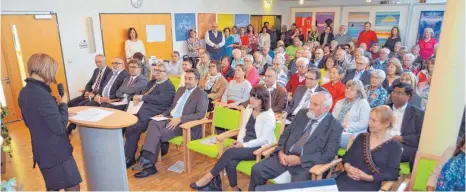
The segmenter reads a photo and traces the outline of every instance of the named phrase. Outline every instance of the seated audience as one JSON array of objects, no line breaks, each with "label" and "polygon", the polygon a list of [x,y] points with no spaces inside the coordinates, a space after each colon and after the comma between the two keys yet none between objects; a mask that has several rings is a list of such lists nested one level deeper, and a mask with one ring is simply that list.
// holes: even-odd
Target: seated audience
[{"label": "seated audience", "polygon": [[368,49],[368,45],[365,43],[361,43],[358,45],[360,46],[358,47],[363,49],[363,56],[366,56],[368,58],[372,58],[372,54]]},{"label": "seated audience", "polygon": [[415,56],[409,52],[402,57],[402,63],[404,72],[411,72],[415,74],[415,75],[418,74],[419,70],[419,66],[415,66],[414,63]]},{"label": "seated audience", "polygon": [[258,84],[260,79],[259,80],[259,75],[258,71],[253,65],[254,60],[253,56],[248,54],[244,57],[244,61],[246,70],[246,79],[250,82],[253,87],[257,85]]},{"label": "seated audience", "polygon": [[389,92],[391,92],[391,86],[398,81],[399,81],[400,76],[403,71],[401,64],[399,60],[395,58],[391,58],[389,61],[387,68],[386,78],[383,82],[382,84],[383,88],[387,90]]},{"label": "seated audience", "polygon": [[323,58],[325,59],[331,55],[330,45],[327,44],[323,46],[323,54],[324,52]]},{"label": "seated audience", "polygon": [[[236,165],[237,166],[241,160],[254,160],[256,156],[252,153],[256,150],[263,146],[272,144],[276,142],[274,133],[276,120],[270,104],[270,95],[266,88],[262,86],[256,86],[251,90],[249,103],[242,114],[242,122],[239,129],[239,133],[235,142],[224,152],[210,172],[205,175],[200,179],[190,185],[192,189],[203,191],[220,190],[218,189],[209,189],[209,183],[220,179],[220,174],[223,169],[226,169],[227,174],[230,185],[233,191],[240,191],[237,185]],[[215,177],[219,177],[218,178],[214,180]]]},{"label": "seated audience", "polygon": [[209,65],[211,61],[209,53],[201,53],[200,56],[200,60],[197,65],[196,68],[197,69],[199,73],[201,78],[203,78],[208,75]]},{"label": "seated audience", "polygon": [[181,68],[182,66],[182,72],[180,76],[180,82],[179,87],[184,87],[185,85],[185,74],[188,69],[192,69],[193,65],[194,64],[190,61],[192,60],[183,60],[182,63]]},{"label": "seated audience", "polygon": [[387,132],[393,129],[395,115],[389,107],[382,105],[373,109],[370,113],[369,129],[370,133],[366,133],[358,135],[349,149],[343,157],[344,171],[336,177],[336,181],[339,191],[378,191],[381,187],[383,181],[396,181],[399,176],[399,167],[402,151],[399,143],[394,139],[388,136]]},{"label": "seated audience", "polygon": [[228,82],[234,78],[234,67],[233,69],[230,65],[229,58],[228,56],[223,56],[221,59],[221,73],[223,76]]},{"label": "seated audience", "polygon": [[393,105],[391,105],[393,111],[395,116],[395,122],[392,129],[389,132],[390,136],[402,144],[403,152],[401,160],[403,162],[409,162],[412,171],[415,158],[419,143],[420,136],[424,118],[424,112],[420,109],[409,104],[408,105],[408,101],[412,95],[414,91],[410,85],[405,83],[396,83],[394,87],[392,94]]},{"label": "seated audience", "polygon": [[460,142],[456,146],[452,146],[446,149],[438,162],[436,167],[432,172],[427,183],[426,191],[465,191],[465,139],[463,135]]},{"label": "seated audience", "polygon": [[265,80],[264,87],[269,91],[271,96],[270,100],[271,104],[271,107],[274,113],[281,113],[285,108],[288,102],[287,101],[288,95],[287,91],[285,87],[277,83],[279,73],[279,69],[273,68],[269,68],[266,72],[264,76],[265,76]]},{"label": "seated audience", "polygon": [[151,118],[162,113],[170,107],[173,101],[175,94],[175,88],[171,81],[168,78],[168,74],[166,70],[166,65],[160,63],[155,66],[154,71],[154,75],[155,79],[150,81],[144,91],[139,95],[135,95],[133,98],[133,102],[136,104],[140,102],[144,102],[136,115],[138,119],[137,123],[127,128],[125,135],[126,141],[124,145],[125,147],[125,153],[126,163],[127,169],[135,163],[135,153],[138,147],[138,144],[141,134],[147,130],[147,127]]},{"label": "seated audience", "polygon": [[310,179],[309,169],[315,165],[328,163],[334,159],[339,148],[339,143],[342,131],[342,127],[329,112],[332,104],[332,100],[331,96],[327,91],[313,93],[310,100],[309,109],[301,109],[297,114],[295,119],[289,127],[285,129],[278,142],[278,145],[274,153],[269,157],[255,164],[252,169],[250,178],[249,191],[254,191],[256,186],[266,184],[267,180],[278,176],[287,171],[290,173],[292,182],[311,180]]},{"label": "seated audience", "polygon": [[365,91],[361,81],[357,80],[351,80],[346,83],[345,98],[338,101],[335,106],[333,110],[332,114],[335,119],[342,124],[343,128],[343,133],[341,137],[340,144],[340,148],[346,149],[349,142],[351,136],[356,136],[367,131],[371,107],[369,105]]},{"label": "seated audience", "polygon": [[223,95],[228,84],[227,80],[224,78],[220,72],[221,68],[221,64],[220,64],[216,61],[212,61],[209,65],[209,75],[205,77],[199,81],[199,87],[200,89],[205,91],[208,95],[209,102],[208,111],[212,111],[214,106],[213,107],[212,101],[220,100]]},{"label": "seated audience", "polygon": [[374,62],[372,66],[375,69],[381,69],[385,71],[385,72],[387,71],[387,67],[389,59],[390,50],[386,48],[382,48],[379,52],[379,56]]},{"label": "seated audience", "polygon": [[318,81],[320,78],[320,73],[319,73],[317,68],[311,68],[306,74],[306,81],[304,86],[300,86],[296,89],[295,93],[283,112],[283,116],[288,119],[292,121],[297,114],[301,109],[308,108],[310,104],[310,99],[312,94],[316,92],[324,91],[328,91],[320,86],[319,85]]},{"label": "seated audience", "polygon": [[230,107],[238,106],[240,104],[248,100],[250,91],[252,88],[250,82],[245,79],[246,75],[246,69],[244,65],[240,64],[239,63],[236,67],[235,74],[235,78],[228,83],[228,86],[224,93],[222,97],[221,102],[225,104],[229,104]]},{"label": "seated audience", "polygon": [[146,59],[144,55],[140,52],[135,52],[131,58],[132,59],[140,61],[143,66],[141,72],[145,77],[150,78],[150,69],[149,60]]},{"label": "seated audience", "polygon": [[337,102],[345,97],[345,85],[341,82],[341,78],[343,75],[343,69],[340,67],[336,66],[332,68],[330,68],[329,73],[330,82],[326,84],[322,85],[322,87],[328,91],[332,96],[333,104],[330,110],[332,112],[333,108]]},{"label": "seated audience", "polygon": [[[262,47],[261,53],[263,57],[263,62],[269,66],[269,68],[272,64],[272,61],[274,56],[274,52],[270,50],[270,46],[266,44],[263,48]],[[270,55],[272,54],[273,56]]]},{"label": "seated audience", "polygon": [[336,40],[332,40],[329,45],[330,45],[330,51],[333,56],[335,54],[337,49],[338,43]]},{"label": "seated audience", "polygon": [[295,55],[295,57],[289,62],[288,67],[288,76],[290,76],[290,77],[295,74],[298,70],[296,64],[297,59],[301,57],[303,57],[304,49],[297,49]]},{"label": "seated audience", "polygon": [[255,67],[259,75],[264,75],[265,71],[266,70],[268,66],[263,59],[263,57],[261,53],[257,51],[253,54],[254,59],[253,63],[254,69]]},{"label": "seated audience", "polygon": [[286,54],[291,58],[295,58],[295,54],[297,50],[301,47],[300,44],[301,44],[301,40],[297,37],[293,38],[293,44],[288,46],[287,48],[286,46]]},{"label": "seated audience", "polygon": [[350,80],[359,80],[364,84],[362,85],[366,86],[370,84],[371,77],[371,73],[370,72],[366,70],[366,68],[369,64],[370,60],[366,57],[362,56],[363,57],[356,58],[356,69],[348,70],[342,80],[343,83],[345,83]]},{"label": "seated audience", "polygon": [[231,62],[231,68],[234,69],[235,69],[237,64],[242,64],[244,65],[243,55],[242,54],[242,50],[238,49],[234,49],[233,52],[233,58]]},{"label": "seated audience", "polygon": [[298,86],[306,84],[305,83],[305,76],[308,69],[309,60],[307,58],[301,57],[299,58],[298,58],[296,62],[297,70],[298,70],[296,74],[291,75],[289,80],[286,86],[287,91],[292,94],[294,94],[295,91]]},{"label": "seated audience", "polygon": [[403,46],[401,42],[396,42],[394,46],[393,51],[391,49],[390,52],[389,58],[394,58],[401,59],[402,54],[402,50]]},{"label": "seated audience", "polygon": [[422,58],[419,53],[420,49],[418,45],[414,45],[411,49],[411,53],[416,57],[414,61],[414,65],[419,66],[420,69],[422,65],[424,60]]},{"label": "seated audience", "polygon": [[387,104],[392,104],[392,97],[391,93],[393,90],[393,85],[394,85],[401,82],[402,83],[406,83],[412,86],[413,92],[410,99],[409,99],[408,103],[413,106],[418,108],[421,109],[421,99],[419,95],[417,93],[416,88],[417,82],[416,77],[413,73],[409,72],[405,72],[400,76],[399,80],[395,81],[395,83],[390,87],[388,91],[390,94],[390,95],[387,100]]},{"label": "seated audience", "polygon": [[[351,68],[351,64],[347,59],[346,51],[342,49],[337,49],[335,55],[335,61],[338,66],[344,68],[342,69],[346,69]],[[327,59],[329,59],[328,57]]]},{"label": "seated audience", "polygon": [[[130,76],[126,77],[121,86],[117,90],[115,95],[117,99],[101,103],[101,107],[114,108],[112,109],[124,110],[127,108],[127,104],[132,100],[134,95],[138,94],[144,91],[147,85],[148,81],[146,77],[141,74],[142,69],[142,65],[139,61],[135,60],[131,60],[128,62],[129,74]],[[112,102],[119,101],[126,102],[126,104],[120,105],[113,105]]]},{"label": "seated audience", "polygon": [[[170,119],[161,121],[151,120],[148,125],[146,137],[142,149],[142,154],[137,165],[131,169],[134,170],[142,170],[134,175],[137,178],[144,178],[157,173],[156,164],[161,142],[165,142],[177,136],[181,135],[180,125],[192,121],[199,120],[205,117],[208,105],[208,98],[206,93],[197,87],[200,76],[196,69],[190,69],[186,71],[185,78],[185,86],[178,89],[172,104],[166,111],[156,117],[166,117]],[[195,127],[191,128],[191,138],[194,140],[200,138],[202,134],[200,125]]]},{"label": "seated audience", "polygon": [[418,74],[417,76],[418,78],[418,83],[427,82],[429,78],[429,76],[433,73],[435,65],[435,58],[431,58],[426,61],[425,69],[421,70]]},{"label": "seated audience", "polygon": [[384,105],[386,101],[388,95],[387,91],[383,88],[382,83],[386,78],[385,72],[383,70],[377,69],[372,72],[371,81],[370,85],[366,86],[367,99],[371,108],[374,108],[380,105]]},{"label": "seated audience", "polygon": [[181,75],[181,66],[182,60],[180,59],[180,55],[178,51],[174,51],[172,54],[172,60],[166,65],[167,71],[168,74],[177,76]]},{"label": "seated audience", "polygon": [[370,52],[371,56],[370,58],[371,60],[375,60],[379,57],[379,53],[381,48],[376,44],[375,44],[370,48]]},{"label": "seated audience", "polygon": [[425,111],[427,106],[428,98],[430,90],[431,83],[433,76],[433,74],[431,74],[429,78],[428,82],[425,82],[421,84],[420,83],[418,89],[419,91],[419,95],[421,99],[421,109]]},{"label": "seated audience", "polygon": [[321,84],[322,85],[327,83],[330,82],[329,73],[328,73],[330,69],[335,67],[336,66],[336,62],[332,57],[328,57],[326,61],[324,66],[321,70],[320,68],[321,74],[319,84]]},{"label": "seated audience", "polygon": [[95,63],[97,67],[94,71],[92,76],[91,78],[86,85],[84,90],[80,91],[84,94],[75,98],[68,102],[68,107],[72,107],[81,106],[83,105],[93,98],[98,91],[102,89],[105,85],[106,81],[111,78],[112,74],[112,70],[108,67],[107,67],[105,55],[99,54],[95,56]]},{"label": "seated audience", "polygon": [[357,48],[353,51],[353,55],[351,55],[350,61],[349,59],[350,65],[345,69],[344,67],[343,69],[345,73],[350,69],[355,69],[356,67],[356,59],[359,57],[364,56],[364,50],[365,49],[357,47],[359,48]]}]

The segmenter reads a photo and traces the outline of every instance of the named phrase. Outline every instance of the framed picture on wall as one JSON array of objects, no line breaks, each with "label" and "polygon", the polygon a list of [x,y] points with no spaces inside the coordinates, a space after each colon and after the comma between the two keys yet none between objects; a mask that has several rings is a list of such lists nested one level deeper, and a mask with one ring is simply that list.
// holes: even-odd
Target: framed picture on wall
[{"label": "framed picture on wall", "polygon": [[423,38],[424,29],[427,28],[432,28],[434,32],[434,37],[438,42],[439,40],[444,14],[444,11],[421,11],[417,36],[417,38],[416,42]]},{"label": "framed picture on wall", "polygon": [[379,44],[384,45],[386,41],[390,36],[391,34],[391,30],[393,27],[397,27],[399,26],[400,16],[400,12],[376,12],[375,25],[374,29],[375,29],[378,38]]},{"label": "framed picture on wall", "polygon": [[369,17],[370,13],[368,12],[349,12],[348,15],[348,33],[354,41],[357,41],[359,34],[364,28],[364,23],[369,21]]},{"label": "framed picture on wall", "polygon": [[183,41],[187,40],[188,36],[188,32],[191,28],[192,29],[196,30],[195,18],[195,14],[193,13],[175,13],[175,25],[176,41]]}]

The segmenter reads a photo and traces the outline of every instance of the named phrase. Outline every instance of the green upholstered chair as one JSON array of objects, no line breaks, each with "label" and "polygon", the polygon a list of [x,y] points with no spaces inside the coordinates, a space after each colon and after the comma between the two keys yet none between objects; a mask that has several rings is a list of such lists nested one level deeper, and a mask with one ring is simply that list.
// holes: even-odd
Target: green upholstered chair
[{"label": "green upholstered chair", "polygon": [[[205,119],[186,123],[180,126],[183,131],[183,140],[187,147],[185,151],[185,172],[190,173],[191,166],[190,155],[190,151],[194,151],[212,158],[217,158],[221,156],[223,152],[224,148],[229,147],[235,140],[230,138],[237,135],[239,131],[239,127],[241,122],[241,111],[218,106],[214,108],[213,120]],[[203,133],[203,138],[191,141],[191,128],[198,125],[202,125]],[[211,135],[205,138],[205,124],[211,124]],[[216,127],[225,129],[229,130],[219,135],[214,135],[216,134],[215,129]],[[213,142],[207,142],[209,141],[215,141]]]},{"label": "green upholstered chair", "polygon": [[416,158],[413,171],[409,180],[406,180],[410,183],[409,184],[408,190],[419,191],[426,191],[427,183],[428,180],[433,170],[437,165],[438,161],[441,157],[435,155],[419,153],[419,151],[416,156]]},{"label": "green upholstered chair", "polygon": [[174,77],[169,77],[170,80],[173,84],[175,88],[175,90],[176,92],[179,87],[180,81],[180,77],[176,77],[172,76]]},{"label": "green upholstered chair", "polygon": [[409,165],[409,163],[407,162],[404,162],[400,163],[400,175],[409,175],[411,172]]},{"label": "green upholstered chair", "polygon": [[[248,160],[240,161],[236,168],[237,170],[245,174],[250,176],[251,172],[253,166],[262,159],[262,154],[264,151],[273,147],[277,145],[275,144],[272,145],[264,146],[254,151],[254,155],[256,156],[256,160]],[[278,143],[278,140],[280,136],[283,131],[283,128],[284,122],[278,121],[276,123],[275,133],[275,137]]]}]

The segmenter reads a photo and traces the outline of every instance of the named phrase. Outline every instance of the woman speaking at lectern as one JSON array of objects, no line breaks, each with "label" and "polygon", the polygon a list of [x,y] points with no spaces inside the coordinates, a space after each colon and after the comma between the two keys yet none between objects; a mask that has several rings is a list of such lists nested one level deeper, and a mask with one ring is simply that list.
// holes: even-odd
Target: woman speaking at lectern
[{"label": "woman speaking at lectern", "polygon": [[67,105],[68,99],[66,95],[59,96],[59,105],[51,94],[50,83],[55,83],[59,65],[53,58],[46,54],[38,53],[31,56],[27,63],[27,70],[30,76],[25,80],[27,84],[21,91],[18,100],[22,115],[25,123],[30,131],[31,137],[34,167],[37,163],[43,176],[47,190],[57,191],[61,189],[76,191],[81,190],[79,185],[82,181],[77,165],[72,155],[73,149],[66,131],[66,127],[68,119],[68,110]]}]

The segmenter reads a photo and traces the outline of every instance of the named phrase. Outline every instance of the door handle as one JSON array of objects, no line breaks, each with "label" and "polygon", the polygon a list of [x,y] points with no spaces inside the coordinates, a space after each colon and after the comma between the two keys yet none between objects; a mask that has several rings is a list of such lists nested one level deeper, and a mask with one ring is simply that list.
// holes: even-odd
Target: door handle
[{"label": "door handle", "polygon": [[9,77],[5,77],[7,78],[1,79],[1,81],[7,83],[5,84],[10,84],[10,80]]}]

